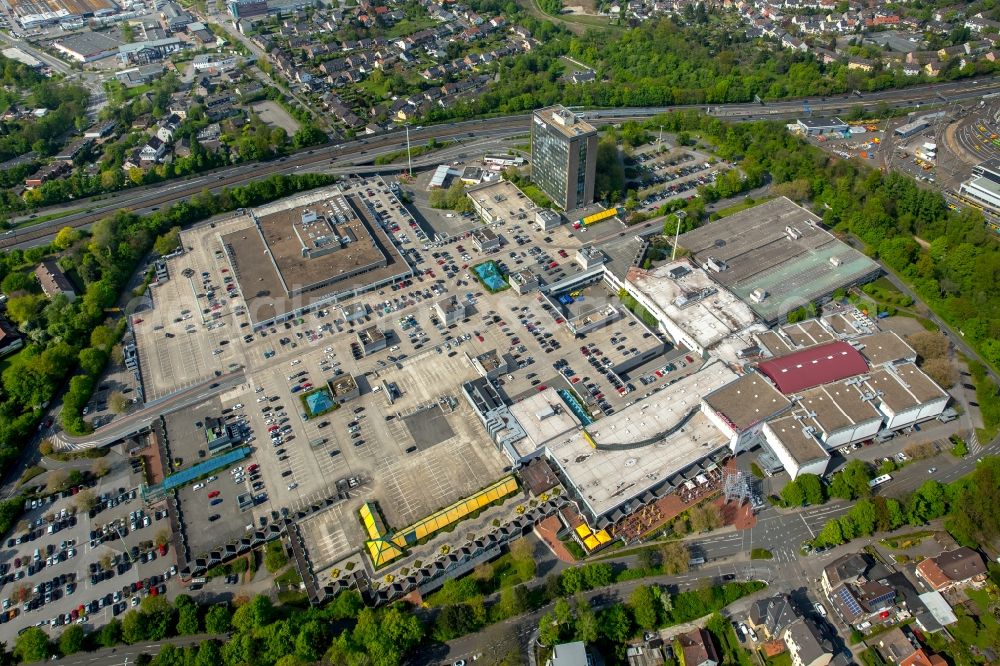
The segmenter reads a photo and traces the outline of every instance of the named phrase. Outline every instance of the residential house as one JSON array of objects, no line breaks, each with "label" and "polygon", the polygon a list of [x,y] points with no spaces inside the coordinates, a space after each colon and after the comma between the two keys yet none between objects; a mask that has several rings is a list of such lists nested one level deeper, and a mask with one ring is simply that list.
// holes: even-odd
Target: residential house
[{"label": "residential house", "polygon": [[756,601],[750,608],[748,615],[747,624],[756,632],[761,633],[768,639],[779,639],[785,628],[800,617],[795,610],[789,596],[785,594],[780,594],[775,596]]},{"label": "residential house", "polygon": [[71,301],[75,300],[76,294],[74,287],[59,267],[54,259],[43,259],[36,268],[34,273],[40,284],[43,292],[47,297],[51,298],[59,294],[66,296]]},{"label": "residential house", "polygon": [[854,69],[869,72],[875,71],[875,63],[869,60],[858,57],[852,57],[848,59],[848,69]]},{"label": "residential house", "polygon": [[157,136],[152,136],[140,150],[139,157],[142,162],[157,162],[162,158],[166,151],[166,144]]},{"label": "residential house", "polygon": [[982,557],[975,551],[966,547],[961,547],[954,550],[944,552],[933,558],[924,559],[916,567],[916,576],[925,581],[933,589],[938,592],[961,586],[969,586],[978,587],[986,580],[987,569]]},{"label": "residential house", "polygon": [[906,629],[896,627],[872,640],[872,647],[876,647],[883,660],[891,664],[899,664],[915,653],[920,646],[915,636]]},{"label": "residential house", "polygon": [[793,666],[827,666],[833,658],[833,652],[832,645],[822,635],[814,623],[810,620],[799,618],[785,628],[782,636],[791,657]]},{"label": "residential house", "polygon": [[71,171],[71,165],[64,161],[55,161],[43,167],[38,171],[25,179],[25,187],[29,189],[42,186],[45,182],[59,178]]},{"label": "residential house", "polygon": [[14,326],[5,318],[0,318],[0,358],[10,355],[19,349],[23,347],[23,339]]},{"label": "residential house", "polygon": [[172,114],[160,122],[157,130],[156,135],[164,144],[170,144],[173,140],[174,134],[182,122],[181,118],[177,114]]},{"label": "residential house", "polygon": [[677,639],[683,654],[683,666],[718,666],[720,661],[710,634],[704,628],[697,628],[679,635]]},{"label": "residential house", "polygon": [[986,18],[981,12],[965,20],[964,26],[974,33],[978,34],[992,32],[996,32],[1000,31],[1000,22]]},{"label": "residential house", "polygon": [[848,624],[861,623],[866,619],[887,610],[893,605],[896,595],[895,589],[887,584],[886,579],[891,573],[886,567],[873,561],[871,557],[863,553],[854,553],[841,556],[825,567],[821,579],[822,588],[836,610]]},{"label": "residential house", "polygon": [[579,642],[561,644],[555,645],[549,658],[545,663],[548,666],[591,666],[592,662],[584,643]]}]

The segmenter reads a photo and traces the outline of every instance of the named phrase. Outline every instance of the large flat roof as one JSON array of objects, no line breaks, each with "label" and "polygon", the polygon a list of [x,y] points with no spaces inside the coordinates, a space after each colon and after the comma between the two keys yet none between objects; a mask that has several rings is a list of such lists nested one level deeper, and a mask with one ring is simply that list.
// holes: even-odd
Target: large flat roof
[{"label": "large flat roof", "polygon": [[560,436],[568,437],[577,435],[581,424],[563,402],[554,388],[549,387],[545,390],[534,394],[510,406],[510,411],[521,425],[527,437],[513,445],[520,455],[525,456],[535,451],[550,441]]},{"label": "large flat roof", "polygon": [[908,409],[948,396],[943,390],[912,363],[905,363],[891,368],[881,367],[872,371],[866,384],[872,391],[879,394],[879,400],[887,407],[897,414]]},{"label": "large flat roof", "polygon": [[914,349],[894,332],[879,332],[874,334],[856,339],[856,344],[861,345],[860,352],[872,366],[882,365],[904,359],[912,361],[916,361],[916,353]]},{"label": "large flat roof", "polygon": [[705,402],[714,410],[726,418],[739,431],[744,430],[790,406],[791,402],[777,390],[761,375],[751,372],[713,392],[704,398]]},{"label": "large flat roof", "polygon": [[[59,39],[57,43],[65,49],[86,57],[103,52],[117,49],[122,43],[118,40],[102,33],[87,31],[68,35]],[[23,7],[25,4],[35,7],[43,7],[50,4],[54,6],[64,4],[54,2],[52,3],[21,3]],[[84,3],[74,3],[65,6],[75,6],[80,9]],[[70,12],[74,14],[79,14],[82,12]],[[107,7],[112,6],[108,3]]]},{"label": "large flat roof", "polygon": [[816,320],[813,319],[798,323],[785,325],[781,330],[799,347],[807,347],[832,341],[836,338],[828,331]]},{"label": "large flat roof", "polygon": [[577,118],[575,114],[561,105],[536,110],[534,114],[536,121],[540,120],[550,127],[555,129],[568,138],[573,138],[596,133],[596,129],[584,120]]},{"label": "large flat roof", "polygon": [[849,344],[841,340],[819,345],[759,363],[758,370],[771,379],[782,393],[788,394],[864,373],[868,370],[867,361]]},{"label": "large flat roof", "polygon": [[825,433],[832,433],[844,428],[882,417],[870,400],[864,400],[857,385],[843,382],[838,382],[818,387],[802,392],[798,405],[797,413],[813,423]]},{"label": "large flat roof", "polygon": [[725,363],[713,363],[642,400],[567,437],[558,437],[547,444],[550,457],[563,471],[592,512],[599,518],[728,445],[728,441],[700,409],[701,398],[738,377]]},{"label": "large flat roof", "polygon": [[[773,322],[806,303],[817,300],[841,287],[858,282],[881,271],[878,264],[818,226],[821,219],[783,196],[680,235],[679,244],[690,251],[697,262],[702,266],[711,258],[725,262],[728,270],[712,273],[712,278],[724,285],[745,301],[765,321]],[[761,302],[755,302],[749,296],[759,288],[768,294]],[[786,227],[794,231],[786,234]]]},{"label": "large flat roof", "polygon": [[[350,190],[343,192],[334,186],[279,201],[252,211],[245,226],[222,236],[222,241],[253,322],[267,321],[337,293],[345,293],[411,271],[398,250],[367,216],[364,206]],[[352,239],[346,246],[319,256],[304,257],[302,213],[310,210],[333,220],[334,228]]]},{"label": "large flat roof", "polygon": [[812,461],[830,457],[829,454],[814,436],[806,434],[805,425],[790,414],[770,421],[766,425],[774,434],[793,459],[800,465],[804,465]]},{"label": "large flat roof", "polygon": [[[686,260],[664,263],[650,272],[636,267],[628,272],[627,280],[643,293],[662,313],[704,348],[708,348],[730,335],[742,330],[755,322],[754,314],[746,304],[725,288],[716,284],[703,269],[693,266]],[[671,277],[671,272],[676,269],[687,269],[681,277]]]}]

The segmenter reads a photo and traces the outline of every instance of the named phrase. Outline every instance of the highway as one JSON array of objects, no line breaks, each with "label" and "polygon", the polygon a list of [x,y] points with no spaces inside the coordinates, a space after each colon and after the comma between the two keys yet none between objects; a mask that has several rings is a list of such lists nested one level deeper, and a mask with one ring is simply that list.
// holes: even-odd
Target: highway
[{"label": "highway", "polygon": [[[308,149],[277,160],[247,163],[219,169],[180,181],[124,190],[99,200],[82,201],[37,211],[37,217],[59,211],[85,209],[64,217],[10,232],[0,239],[0,248],[36,244],[65,226],[82,227],[90,224],[117,210],[152,211],[190,197],[206,189],[213,191],[282,173],[316,170],[329,171],[331,166],[343,168],[345,173],[362,173],[360,166],[372,164],[378,153],[406,148],[405,130],[396,130],[386,134]],[[595,125],[645,119],[668,111],[698,109],[729,120],[791,119],[802,115],[804,101],[808,102],[815,115],[844,113],[856,106],[870,108],[885,104],[892,108],[966,99],[976,99],[989,92],[1000,91],[1000,77],[984,78],[980,80],[927,85],[855,96],[851,95],[822,99],[792,100],[761,105],[746,104],[688,107],[659,107],[585,111],[578,111]],[[482,139],[529,132],[530,115],[525,114],[414,128],[410,132],[411,145],[422,145],[430,140],[449,141],[464,138]],[[394,169],[371,167],[373,171],[390,171]]]}]

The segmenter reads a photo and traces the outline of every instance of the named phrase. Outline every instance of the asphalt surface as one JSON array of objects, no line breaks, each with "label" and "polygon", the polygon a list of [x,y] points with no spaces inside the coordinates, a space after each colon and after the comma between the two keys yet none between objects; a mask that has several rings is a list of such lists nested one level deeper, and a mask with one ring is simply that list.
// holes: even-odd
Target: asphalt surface
[{"label": "asphalt surface", "polygon": [[245,372],[241,369],[232,373],[211,379],[147,404],[141,409],[115,420],[110,424],[88,435],[74,437],[62,432],[52,438],[57,447],[74,450],[96,447],[111,443],[145,428],[154,420],[165,414],[175,412],[246,382]]}]

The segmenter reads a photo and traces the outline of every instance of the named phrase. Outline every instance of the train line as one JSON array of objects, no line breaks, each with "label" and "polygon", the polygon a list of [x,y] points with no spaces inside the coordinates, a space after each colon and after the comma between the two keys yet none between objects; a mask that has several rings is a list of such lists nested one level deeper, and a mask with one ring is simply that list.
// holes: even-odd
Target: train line
[{"label": "train line", "polygon": [[[204,190],[215,191],[257,180],[279,173],[290,173],[322,165],[328,168],[359,166],[374,162],[376,151],[406,148],[406,130],[396,130],[384,135],[317,147],[272,161],[237,165],[190,177],[183,181],[173,181],[119,192],[107,201],[90,201],[91,206],[88,210],[9,232],[0,238],[0,249],[44,239],[65,226],[84,227],[118,210],[152,210],[188,198]],[[790,100],[765,104],[745,104],[654,107],[601,110],[579,110],[580,115],[595,125],[641,120],[663,113],[693,109],[729,120],[744,121],[801,117],[805,108],[817,113],[843,113],[854,107],[870,108],[888,104],[890,109],[948,100],[981,99],[984,95],[1000,93],[1000,77],[979,80],[935,84],[864,94],[840,95],[830,98]],[[531,114],[470,120],[451,124],[411,128],[409,134],[411,145],[420,145],[432,139],[453,140],[464,138],[483,138],[491,134],[521,129],[528,134]]]}]

